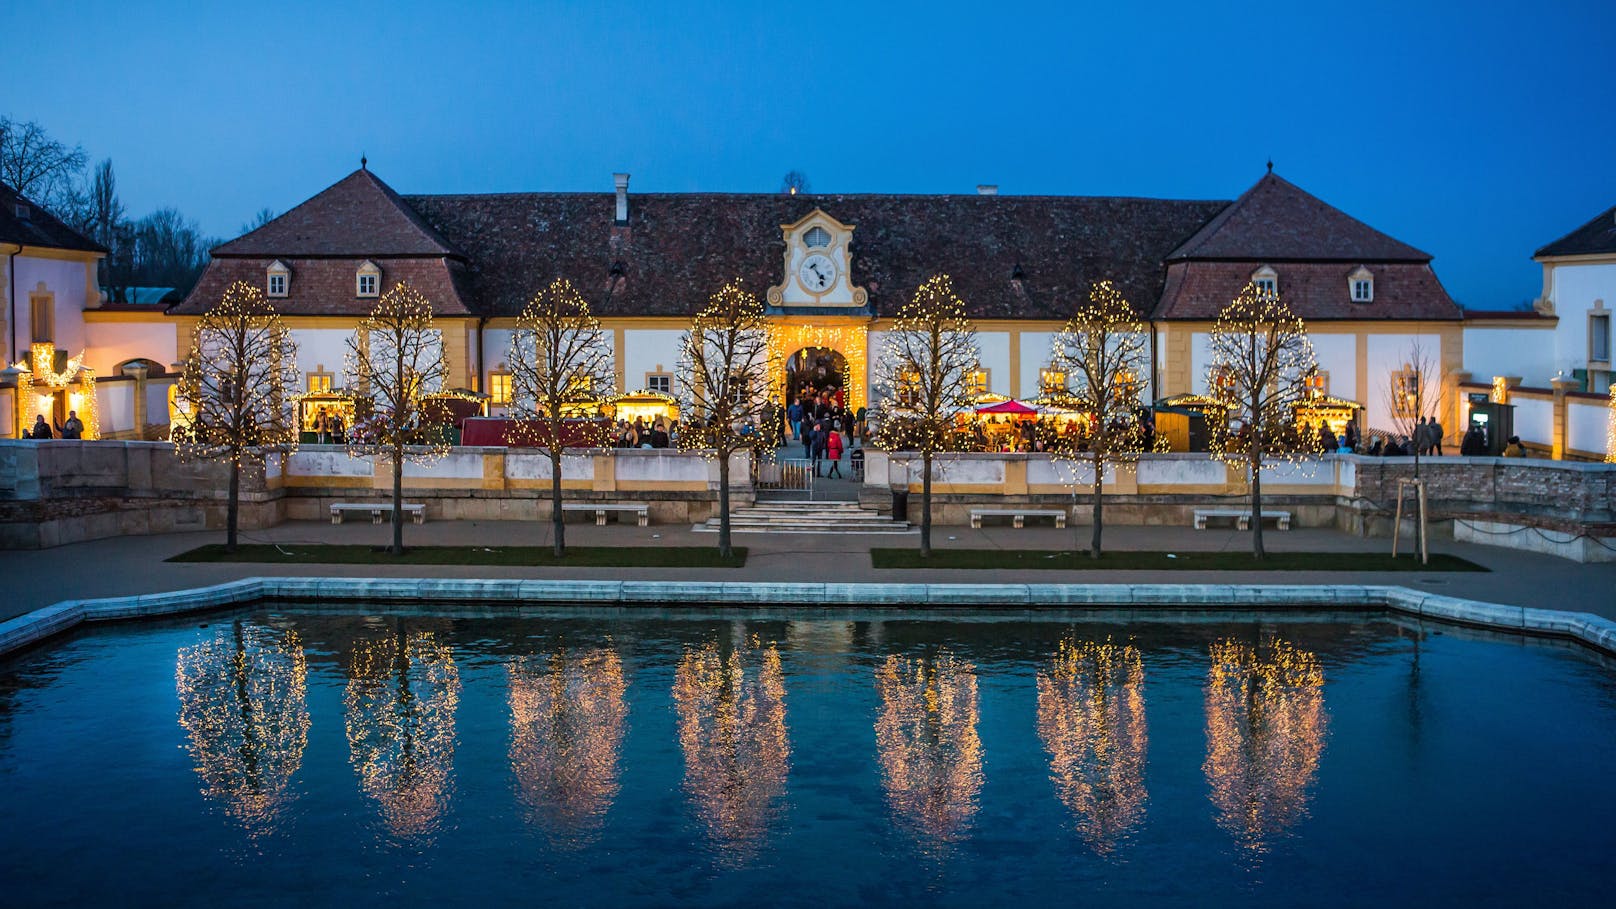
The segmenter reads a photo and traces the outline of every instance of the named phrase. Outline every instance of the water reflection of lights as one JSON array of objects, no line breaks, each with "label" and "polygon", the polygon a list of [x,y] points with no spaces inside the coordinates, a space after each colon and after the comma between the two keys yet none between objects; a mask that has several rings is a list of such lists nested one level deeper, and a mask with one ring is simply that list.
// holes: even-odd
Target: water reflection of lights
[{"label": "water reflection of lights", "polygon": [[1270,636],[1256,646],[1231,640],[1213,642],[1206,691],[1207,757],[1203,767],[1218,814],[1217,823],[1249,848],[1260,850],[1307,814],[1308,788],[1316,775],[1323,747],[1327,716],[1323,700],[1323,671],[1317,655]]},{"label": "water reflection of lights", "polygon": [[449,649],[429,632],[406,633],[401,629],[394,636],[358,642],[354,650],[344,701],[350,758],[359,775],[362,792],[378,802],[387,829],[396,836],[413,837],[431,834],[448,803],[451,767],[455,748],[455,713],[461,683]]},{"label": "water reflection of lights", "polygon": [[545,831],[554,845],[566,848],[584,847],[597,837],[619,788],[620,752],[626,729],[625,683],[621,661],[612,649],[563,649],[547,656],[527,658],[508,666],[512,736],[510,758],[518,798],[530,823]]},{"label": "water reflection of lights", "polygon": [[1147,800],[1143,776],[1147,739],[1141,655],[1137,647],[1106,642],[1062,640],[1048,670],[1037,673],[1038,732],[1050,759],[1050,772],[1060,801],[1073,813],[1079,834],[1096,851],[1107,854],[1142,818]]},{"label": "water reflection of lights", "polygon": [[981,743],[976,729],[979,717],[975,666],[945,653],[934,657],[911,659],[891,655],[876,672],[881,708],[875,724],[877,750],[889,802],[899,821],[922,839],[945,844],[964,838],[977,810],[977,798],[983,785]]},{"label": "water reflection of lights", "polygon": [[788,776],[790,751],[786,718],[784,678],[779,651],[774,645],[762,647],[755,636],[748,647],[738,646],[725,658],[714,644],[686,651],[676,669],[673,693],[685,766],[685,788],[708,834],[730,862],[743,862],[757,854],[780,810]]},{"label": "water reflection of lights", "polygon": [[189,735],[189,750],[206,797],[221,803],[228,814],[255,835],[271,829],[289,798],[289,785],[301,764],[310,725],[306,699],[306,661],[299,638],[294,631],[278,632],[260,626],[237,623],[231,628],[218,630],[213,639],[179,650],[176,663],[176,683],[179,702],[179,722]]}]

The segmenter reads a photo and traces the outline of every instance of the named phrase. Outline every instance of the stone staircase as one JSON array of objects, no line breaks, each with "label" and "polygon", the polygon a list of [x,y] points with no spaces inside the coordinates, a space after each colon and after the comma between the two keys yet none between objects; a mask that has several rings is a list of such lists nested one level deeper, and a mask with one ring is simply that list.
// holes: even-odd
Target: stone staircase
[{"label": "stone staircase", "polygon": [[[735,508],[731,513],[731,531],[735,533],[830,534],[901,534],[913,532],[908,521],[898,521],[859,506],[856,502],[831,501],[761,501],[754,505]],[[716,516],[692,528],[697,532],[719,532],[719,520]]]}]

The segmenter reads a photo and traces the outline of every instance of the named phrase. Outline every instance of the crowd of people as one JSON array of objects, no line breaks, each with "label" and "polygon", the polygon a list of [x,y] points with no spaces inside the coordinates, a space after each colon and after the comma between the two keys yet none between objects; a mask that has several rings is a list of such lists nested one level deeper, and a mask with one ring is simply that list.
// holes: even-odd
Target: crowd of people
[{"label": "crowd of people", "polygon": [[672,446],[673,436],[672,426],[666,419],[658,417],[649,424],[642,418],[637,418],[630,422],[626,420],[618,420],[612,430],[611,447],[622,449],[664,449]]},{"label": "crowd of people", "polygon": [[84,425],[77,415],[76,410],[69,410],[67,419],[61,423],[47,423],[43,415],[37,415],[34,423],[24,438],[39,440],[58,438],[66,440],[77,440],[83,437]]},{"label": "crowd of people", "polygon": [[[850,453],[867,441],[867,411],[863,406],[856,410],[848,409],[844,389],[834,386],[818,389],[805,385],[788,404],[784,412],[786,441],[800,443],[803,447],[803,457],[812,461],[815,476],[842,477],[841,460],[844,452]],[[822,466],[827,461],[828,469]]]}]

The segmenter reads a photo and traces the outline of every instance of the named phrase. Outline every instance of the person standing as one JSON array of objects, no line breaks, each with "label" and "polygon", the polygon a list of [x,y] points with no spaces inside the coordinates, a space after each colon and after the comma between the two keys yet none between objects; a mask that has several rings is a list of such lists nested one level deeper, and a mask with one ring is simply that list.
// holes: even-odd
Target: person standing
[{"label": "person standing", "polygon": [[843,449],[843,445],[840,432],[833,427],[826,435],[826,456],[831,462],[830,469],[826,477],[842,477],[839,467],[839,462]]},{"label": "person standing", "polygon": [[36,440],[46,440],[54,438],[51,427],[45,420],[42,414],[37,414],[36,420],[27,436],[29,438]]},{"label": "person standing", "polygon": [[825,456],[827,448],[827,438],[825,426],[822,421],[815,421],[811,431],[809,440],[810,456],[815,476],[820,476],[820,462]]},{"label": "person standing", "polygon": [[800,400],[794,400],[787,409],[787,415],[791,433],[790,439],[800,439],[802,430],[803,410]]},{"label": "person standing", "polygon": [[1421,416],[1413,431],[1412,442],[1416,453],[1421,456],[1428,454],[1430,449],[1429,430],[1426,417]]},{"label": "person standing", "polygon": [[77,440],[82,439],[84,427],[82,422],[77,416],[75,410],[70,410],[67,420],[56,428],[61,439],[68,440]]},{"label": "person standing", "polygon": [[1444,431],[1442,425],[1438,422],[1437,418],[1433,416],[1430,421],[1428,428],[1428,438],[1432,453],[1437,456],[1443,456],[1442,441]]}]

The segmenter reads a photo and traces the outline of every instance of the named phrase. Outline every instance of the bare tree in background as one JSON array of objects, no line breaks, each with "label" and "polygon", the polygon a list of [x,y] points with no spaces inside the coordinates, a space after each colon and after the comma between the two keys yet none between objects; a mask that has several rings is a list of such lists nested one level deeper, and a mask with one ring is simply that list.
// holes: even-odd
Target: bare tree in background
[{"label": "bare tree in background", "polygon": [[973,406],[969,377],[980,365],[974,327],[965,315],[963,301],[955,294],[948,275],[935,275],[918,289],[914,297],[899,309],[894,326],[883,334],[881,354],[875,364],[872,386],[876,395],[877,439],[889,451],[917,451],[922,461],[921,555],[927,558],[931,551],[933,461],[937,453],[955,447],[957,417]]},{"label": "bare tree in background", "polygon": [[1257,560],[1264,558],[1261,488],[1261,471],[1304,457],[1323,453],[1319,435],[1297,433],[1294,408],[1307,396],[1307,378],[1316,371],[1317,362],[1303,323],[1275,294],[1249,284],[1220,314],[1210,337],[1209,393],[1227,407],[1227,420],[1214,426],[1212,458],[1245,467],[1250,485],[1254,555]]},{"label": "bare tree in background", "polygon": [[266,225],[275,219],[277,215],[273,209],[266,207],[258,210],[250,221],[242,225],[240,232],[244,235]]},{"label": "bare tree in background", "polygon": [[[1389,372],[1381,389],[1389,421],[1395,433],[1409,439],[1414,459],[1414,477],[1419,480],[1422,454],[1420,440],[1425,435],[1420,420],[1439,424],[1445,403],[1442,392],[1445,377],[1438,357],[1418,339],[1413,339],[1402,354],[1400,367]],[[1428,444],[1434,444],[1436,439],[1428,439]]]},{"label": "bare tree in background", "polygon": [[789,195],[806,194],[812,191],[807,175],[803,172],[798,170],[791,170],[783,176],[780,193]]},{"label": "bare tree in background", "polygon": [[235,281],[218,302],[202,314],[196,326],[192,347],[184,365],[178,395],[185,417],[172,431],[177,454],[184,460],[202,459],[226,462],[229,468],[226,551],[236,550],[239,521],[240,477],[243,468],[262,470],[267,454],[295,450],[297,439],[296,407],[293,396],[298,380],[296,344],[281,319],[256,286]]},{"label": "bare tree in background", "polygon": [[1103,483],[1106,466],[1135,464],[1145,439],[1139,421],[1141,379],[1148,364],[1148,334],[1136,310],[1107,280],[1093,285],[1088,303],[1076,312],[1054,339],[1052,360],[1055,368],[1065,373],[1072,393],[1071,406],[1093,416],[1085,452],[1072,452],[1057,444],[1059,456],[1087,460],[1093,469],[1092,490],[1093,497],[1091,558],[1101,557]]},{"label": "bare tree in background", "polygon": [[348,447],[355,456],[388,459],[392,473],[392,555],[402,555],[402,472],[405,461],[424,463],[440,459],[448,452],[447,438],[428,420],[423,398],[444,389],[448,378],[441,332],[434,328],[431,303],[411,285],[403,281],[382,295],[375,308],[349,337],[345,368],[345,387],[357,397],[356,419],[347,436]]},{"label": "bare tree in background", "polygon": [[724,558],[732,555],[730,512],[730,459],[735,452],[774,448],[778,421],[764,418],[772,410],[768,394],[777,356],[769,341],[769,329],[761,302],[736,281],[714,294],[681,340],[681,364],[676,377],[681,415],[685,423],[677,436],[680,449],[700,451],[717,459],[719,478],[719,550]]},{"label": "bare tree in background", "polygon": [[594,446],[605,442],[597,421],[576,419],[580,405],[601,400],[612,392],[615,381],[613,347],[586,302],[567,280],[559,278],[528,302],[519,316],[508,357],[511,380],[511,444],[535,444],[548,450],[551,464],[552,521],[555,557],[565,556],[562,492],[563,451],[568,446]]},{"label": "bare tree in background", "polygon": [[88,161],[87,155],[81,146],[70,147],[51,137],[41,125],[33,121],[22,123],[0,115],[0,181],[9,185],[20,194],[47,208],[65,220],[77,202],[80,193],[78,182]]}]

